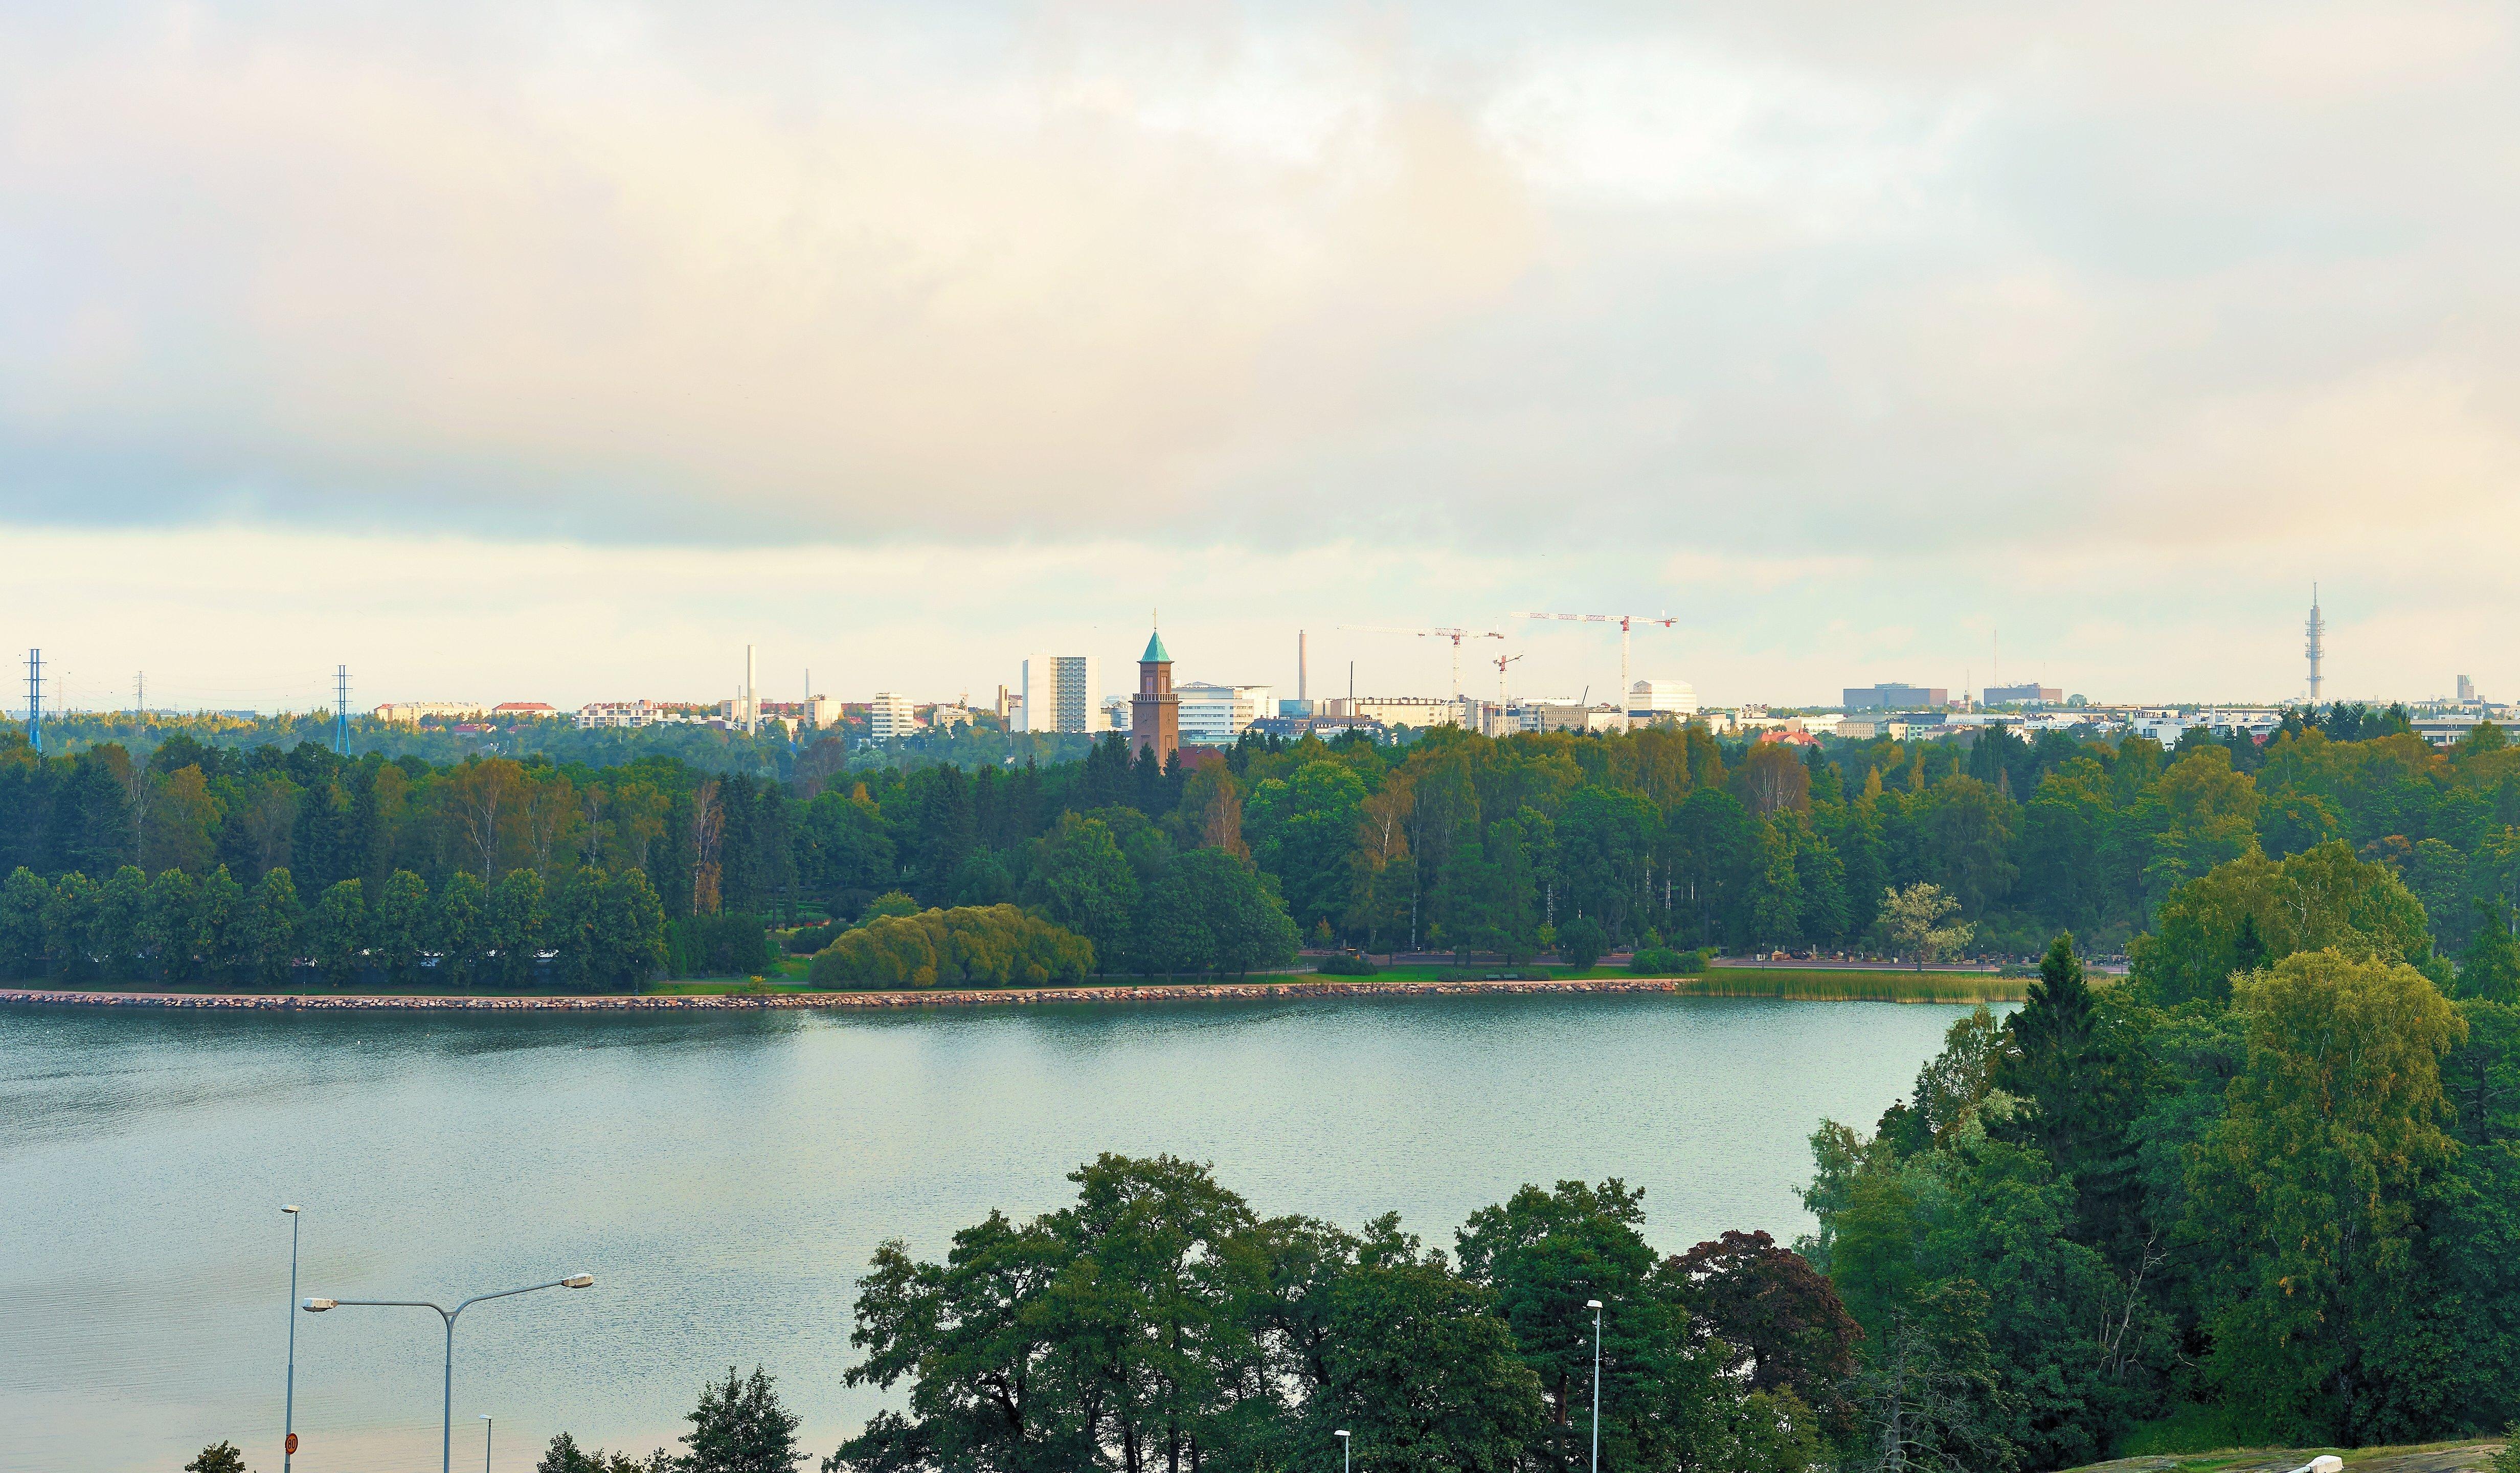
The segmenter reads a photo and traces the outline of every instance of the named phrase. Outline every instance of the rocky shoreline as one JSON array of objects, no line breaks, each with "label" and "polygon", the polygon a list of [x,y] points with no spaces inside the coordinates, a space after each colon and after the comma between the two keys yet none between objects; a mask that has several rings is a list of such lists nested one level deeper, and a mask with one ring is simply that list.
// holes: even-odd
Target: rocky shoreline
[{"label": "rocky shoreline", "polygon": [[1669,978],[1573,980],[1409,981],[1378,983],[1366,980],[1097,986],[996,990],[958,989],[669,995],[630,994],[443,995],[292,993],[145,992],[59,989],[0,988],[0,1004],[142,1008],[281,1010],[548,1011],[789,1009],[838,1010],[1216,1000],[1265,1000],[1309,996],[1453,995],[1482,993],[1648,993],[1681,991],[1679,980]]}]

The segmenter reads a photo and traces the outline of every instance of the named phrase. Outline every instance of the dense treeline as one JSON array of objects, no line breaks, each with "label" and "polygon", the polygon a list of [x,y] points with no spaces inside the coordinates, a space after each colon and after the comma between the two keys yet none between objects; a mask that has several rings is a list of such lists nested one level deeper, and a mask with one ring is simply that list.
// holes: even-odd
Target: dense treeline
[{"label": "dense treeline", "polygon": [[1525,1187],[1431,1251],[1387,1216],[1354,1232],[1307,1218],[1262,1218],[1201,1167],[1107,1156],[1074,1174],[1076,1202],[1023,1222],[993,1213],[929,1261],[888,1243],[860,1281],[850,1382],[908,1392],[823,1463],[826,1473],[942,1473],[948,1469],[1335,1469],[1345,1428],[1362,1468],[1569,1471],[1587,1465],[1597,1397],[1604,1469],[1637,1470],[2028,1473],[2099,1460],[2127,1449],[2411,1442],[2488,1433],[2520,1416],[2520,955],[2499,926],[2448,993],[2412,962],[2434,954],[2415,900],[2391,871],[2333,843],[2278,862],[2245,856],[2171,893],[2181,927],[2144,943],[2129,980],[2093,986],[2069,936],[2050,944],[2029,1002],[2003,1020],[1978,1008],[1868,1133],[1824,1122],[1805,1201],[1820,1227],[1788,1251],[1762,1233],[1731,1232],[1671,1258],[1647,1248],[1641,1197],[1616,1180]]},{"label": "dense treeline", "polygon": [[832,1473],[960,1469],[1338,1469],[1337,1429],[1351,1433],[1358,1468],[1495,1470],[1584,1467],[1590,1445],[1594,1324],[1586,1301],[1602,1300],[1602,1467],[1774,1473],[1810,1467],[1849,1411],[1836,1398],[1858,1333],[1825,1281],[1764,1234],[1730,1234],[1679,1256],[1657,1256],[1642,1237],[1642,1196],[1615,1180],[1527,1188],[1470,1218],[1449,1251],[1429,1248],[1388,1215],[1352,1231],[1305,1217],[1264,1218],[1203,1168],[1175,1159],[1103,1157],[1074,1173],[1075,1203],[1020,1223],[997,1215],[959,1233],[942,1261],[919,1262],[899,1242],[883,1246],[860,1283],[852,1343],[867,1353],[849,1382],[909,1389],[906,1410],[880,1412],[823,1465]]},{"label": "dense treeline", "polygon": [[1185,973],[1271,965],[1286,951],[1281,914],[1310,943],[1486,952],[1519,961],[1558,944],[1918,949],[1885,897],[1930,884],[1958,907],[1941,936],[1972,935],[1979,952],[2032,955],[2060,928],[2112,954],[2156,923],[2174,889],[2233,858],[2272,862],[2336,843],[2401,878],[2446,954],[2462,954],[2520,899],[2520,755],[2490,725],[2444,753],[2385,717],[2342,708],[2315,726],[2294,718],[2265,746],[2193,732],[2178,747],[1992,730],[1970,744],[1724,745],[1702,727],[1490,739],[1440,729],[1406,745],[1258,739],[1159,771],[1113,738],[1072,762],[849,769],[816,747],[783,780],[708,770],[660,755],[611,766],[488,758],[436,766],[414,757],[341,759],[315,745],[223,749],[177,732],[138,761],[112,743],[39,761],[15,736],[0,736],[0,870],[105,881],[125,865],[205,879],[218,867],[248,892],[281,868],[309,902],[353,878],[373,904],[397,871],[419,876],[434,898],[461,872],[491,888],[519,868],[556,887],[568,866],[646,875],[667,919],[739,913],[854,918],[896,890],[930,909],[1018,904],[1092,942],[1098,971]]},{"label": "dense treeline", "polygon": [[2520,1415],[2520,957],[2497,917],[2449,994],[2413,963],[2432,953],[2416,901],[2385,867],[2355,860],[2340,842],[2285,860],[2237,859],[2173,893],[2163,908],[2180,920],[2140,944],[2128,982],[2094,989],[2065,937],[2050,947],[2029,1004],[2000,1025],[1984,1010],[1953,1028],[1945,1050],[1868,1134],[1832,1122],[1813,1138],[1819,1173],[1805,1197],[1821,1230],[1799,1247],[1832,1279],[1864,1332],[1856,1385],[1877,1455],[1902,1446],[1912,1466],[2053,1468],[2105,1457],[2132,1428],[2164,1421],[2186,1450],[2252,1442],[2401,1443],[2491,1431]]},{"label": "dense treeline", "polygon": [[[822,1463],[825,1473],[1317,1470],[1338,1467],[1345,1429],[1361,1468],[1568,1473],[1588,1465],[1598,1405],[1600,1466],[1621,1473],[2039,1473],[2143,1448],[2414,1442],[2490,1432],[2520,1416],[2520,943],[2489,912],[2454,976],[2441,966],[2418,900],[2393,870],[2335,840],[2275,859],[2253,850],[2171,890],[2124,981],[2092,980],[2069,935],[2052,940],[2027,1003],[2003,1019],[1977,1008],[1869,1130],[1822,1122],[1804,1199],[1818,1229],[1787,1250],[1764,1232],[1732,1232],[1667,1257],[1647,1244],[1642,1196],[1618,1180],[1525,1186],[1431,1249],[1389,1215],[1351,1230],[1307,1217],[1263,1217],[1204,1168],[1173,1158],[1102,1157],[1073,1173],[1074,1202],[1022,1221],[993,1211],[932,1260],[887,1242],[859,1280],[848,1382],[904,1393]],[[729,1373],[702,1396],[683,1456],[590,1453],[555,1439],[547,1473],[724,1473],[792,1468],[804,1455],[766,1377]],[[1040,923],[1028,914],[908,913],[894,897],[858,944],[941,926]]]}]

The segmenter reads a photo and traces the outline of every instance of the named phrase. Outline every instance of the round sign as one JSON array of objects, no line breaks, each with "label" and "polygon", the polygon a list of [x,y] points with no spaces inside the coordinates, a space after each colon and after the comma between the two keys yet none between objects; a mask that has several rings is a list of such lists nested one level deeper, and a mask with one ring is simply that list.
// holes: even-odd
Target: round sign
[{"label": "round sign", "polygon": [[292,1432],[286,1435],[285,1446],[285,1453],[293,1454],[298,1449],[298,1436]]}]

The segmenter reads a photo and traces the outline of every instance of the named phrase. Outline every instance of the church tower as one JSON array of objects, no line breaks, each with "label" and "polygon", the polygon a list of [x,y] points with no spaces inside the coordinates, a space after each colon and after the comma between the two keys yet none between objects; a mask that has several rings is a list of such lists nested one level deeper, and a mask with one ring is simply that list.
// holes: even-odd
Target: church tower
[{"label": "church tower", "polygon": [[1131,704],[1131,725],[1133,752],[1142,753],[1151,749],[1158,766],[1168,765],[1178,749],[1178,696],[1173,692],[1170,657],[1157,631],[1152,634],[1140,662],[1140,687]]}]

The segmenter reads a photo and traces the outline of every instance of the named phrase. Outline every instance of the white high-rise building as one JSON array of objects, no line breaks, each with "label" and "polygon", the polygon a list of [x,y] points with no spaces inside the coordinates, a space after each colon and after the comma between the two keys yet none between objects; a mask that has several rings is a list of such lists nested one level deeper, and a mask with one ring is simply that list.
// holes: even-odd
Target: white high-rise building
[{"label": "white high-rise building", "polygon": [[1698,697],[1691,683],[1674,680],[1641,679],[1632,684],[1627,705],[1628,715],[1635,721],[1649,721],[1666,716],[1684,720],[1699,711]]},{"label": "white high-rise building", "polygon": [[874,741],[881,742],[910,735],[922,727],[913,703],[908,697],[893,692],[878,692],[870,703],[870,734]]},{"label": "white high-rise building", "polygon": [[1010,712],[1019,722],[1015,729],[1047,733],[1091,734],[1110,729],[1100,700],[1099,656],[1057,656],[1045,653],[1028,655],[1023,662],[1017,709]]}]

